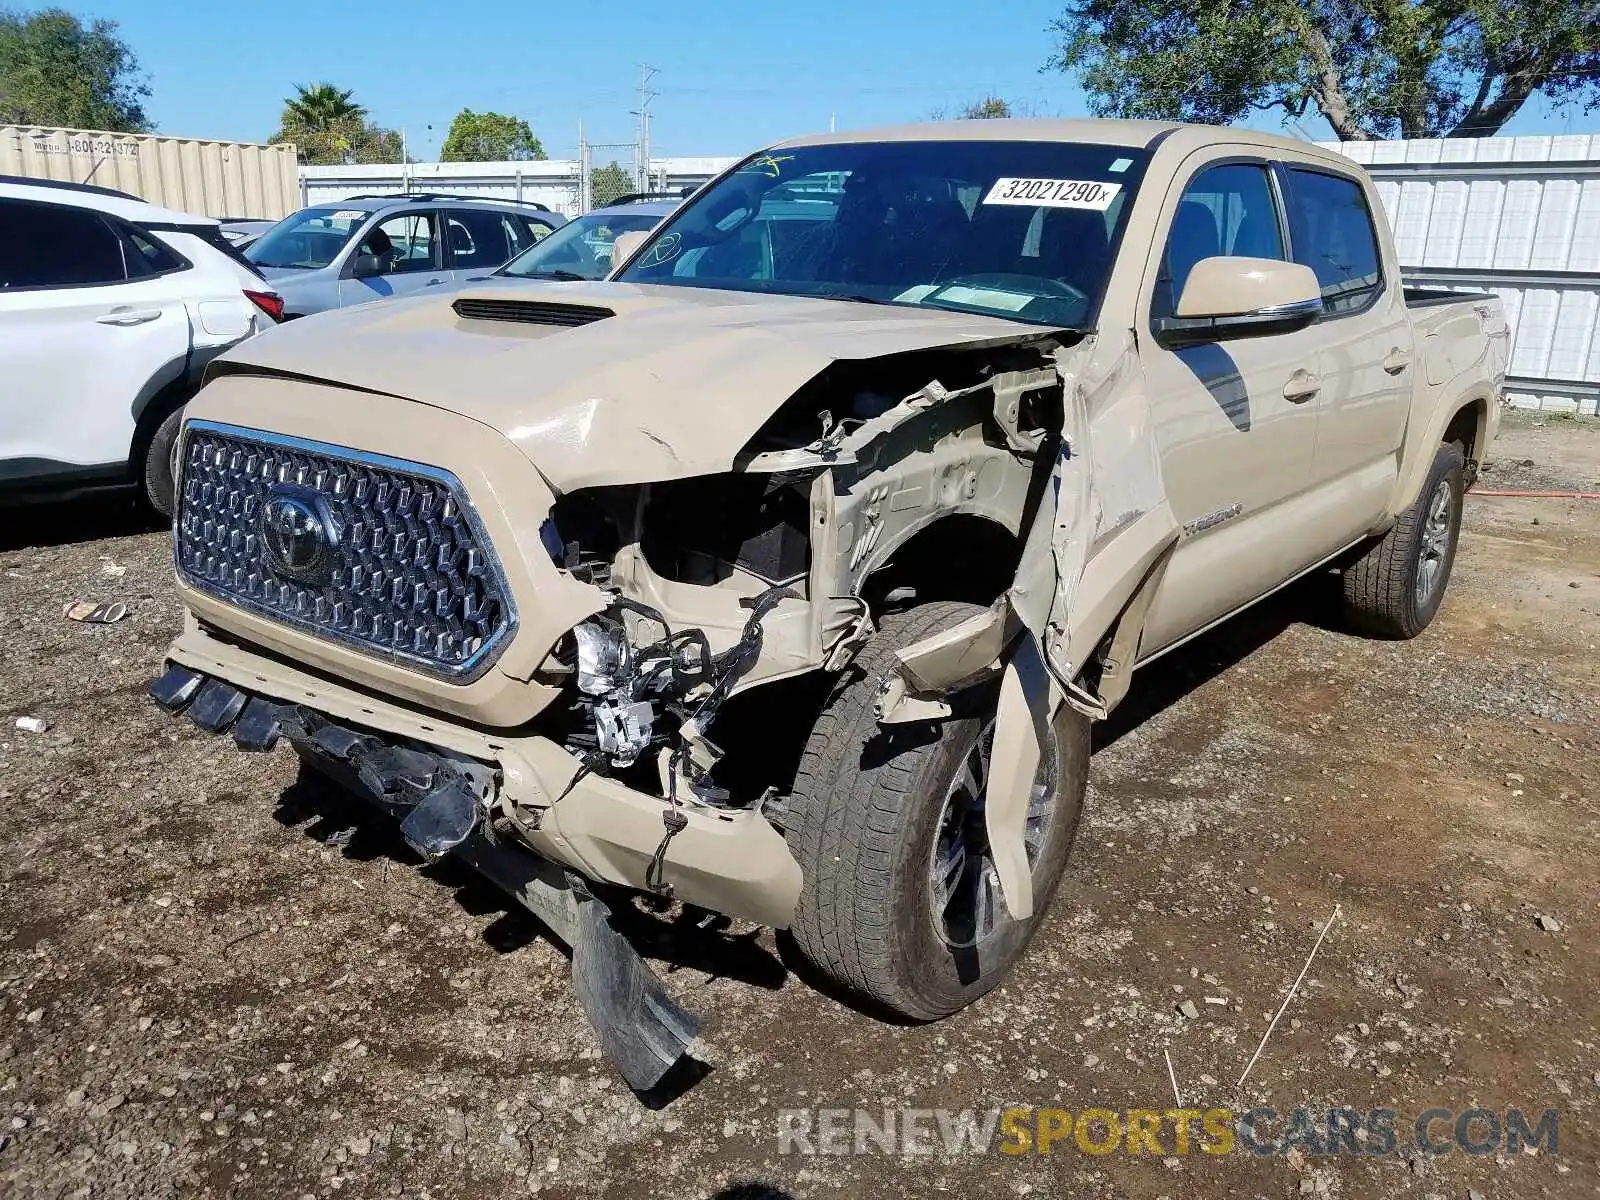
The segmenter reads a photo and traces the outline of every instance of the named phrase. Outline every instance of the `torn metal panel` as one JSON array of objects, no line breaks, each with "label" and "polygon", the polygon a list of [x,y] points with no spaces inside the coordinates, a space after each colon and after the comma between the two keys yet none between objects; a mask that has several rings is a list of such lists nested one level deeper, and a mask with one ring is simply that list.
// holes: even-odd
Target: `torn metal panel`
[{"label": "torn metal panel", "polygon": [[[1063,700],[1031,637],[1017,637],[1023,628],[1005,602],[899,651],[892,671],[882,683],[876,705],[878,720],[890,724],[947,717],[953,711],[947,696],[955,690],[1000,676],[1000,689],[984,808],[987,835],[1007,910],[1018,920],[1026,920],[1033,912],[1032,879],[1024,839],[1029,802],[1041,763],[1050,746],[1050,727]],[[1008,646],[1014,646],[1008,660],[1001,664]]]},{"label": "torn metal panel", "polygon": [[1001,670],[1001,655],[1020,626],[1006,606],[1000,605],[938,632],[898,652],[893,670],[882,682],[875,713],[882,724],[934,719],[950,715],[951,707],[946,697],[961,688],[991,679]]},{"label": "torn metal panel", "polygon": [[1024,398],[1031,394],[1059,387],[1059,378],[1054,368],[1042,368],[1038,370],[1006,372],[996,375],[992,382],[994,396],[993,415],[1010,449],[1017,454],[1030,457],[1041,448],[1045,434],[1044,428],[1023,428]]},{"label": "torn metal panel", "polygon": [[1176,544],[1180,531],[1164,492],[1149,398],[1142,386],[1136,343],[1130,331],[1089,340],[1057,353],[1064,385],[1062,450],[1053,470],[1050,492],[1029,532],[1010,600],[1020,619],[1042,643],[1050,669],[1063,690],[1073,690],[1092,653],[1156,563]]},{"label": "torn metal panel", "polygon": [[1050,752],[1051,724],[1062,700],[1031,638],[1021,637],[1002,677],[984,808],[989,846],[1008,911],[1018,921],[1031,918],[1034,908],[1032,880],[1024,839],[1029,802],[1044,755]]}]

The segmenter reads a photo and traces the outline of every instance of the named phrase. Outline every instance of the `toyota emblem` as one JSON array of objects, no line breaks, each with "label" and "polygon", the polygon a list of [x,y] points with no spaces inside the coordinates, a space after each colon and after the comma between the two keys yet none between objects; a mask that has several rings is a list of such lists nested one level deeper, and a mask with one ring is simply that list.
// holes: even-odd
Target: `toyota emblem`
[{"label": "toyota emblem", "polygon": [[324,499],[315,491],[293,485],[277,484],[270,489],[258,521],[267,564],[276,576],[320,587],[330,581],[334,565],[337,531]]}]

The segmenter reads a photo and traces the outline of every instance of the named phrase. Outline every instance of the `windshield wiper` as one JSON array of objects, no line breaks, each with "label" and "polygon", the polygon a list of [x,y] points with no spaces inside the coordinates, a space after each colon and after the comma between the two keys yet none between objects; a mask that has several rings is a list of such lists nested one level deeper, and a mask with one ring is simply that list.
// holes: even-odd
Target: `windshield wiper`
[{"label": "windshield wiper", "polygon": [[811,293],[816,298],[875,305],[898,306],[915,306],[910,302],[905,302],[860,294],[836,292]]},{"label": "windshield wiper", "polygon": [[590,277],[571,271],[557,269],[537,271],[506,273],[507,277],[516,278],[522,278],[545,279],[559,281],[593,281]]}]

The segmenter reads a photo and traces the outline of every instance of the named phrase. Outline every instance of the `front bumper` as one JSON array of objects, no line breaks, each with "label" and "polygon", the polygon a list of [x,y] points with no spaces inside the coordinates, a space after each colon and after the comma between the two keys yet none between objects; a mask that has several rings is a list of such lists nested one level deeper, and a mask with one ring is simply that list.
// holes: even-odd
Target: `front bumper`
[{"label": "front bumper", "polygon": [[[431,753],[443,751],[482,768],[493,777],[491,803],[510,823],[518,846],[596,883],[642,890],[663,836],[663,800],[601,776],[583,773],[580,761],[559,744],[537,733],[508,734],[422,713],[263,655],[209,631],[191,616],[167,654],[170,663],[218,682],[207,699],[199,688],[179,705],[207,729],[232,731],[243,749],[265,749],[277,740],[261,731],[281,705],[298,706],[321,720],[382,741]],[[780,832],[758,812],[687,803],[680,810],[687,822],[669,843],[658,875],[674,899],[762,925],[788,927],[803,883],[800,869]],[[230,707],[223,705],[224,689],[244,697]]]},{"label": "front bumper", "polygon": [[288,740],[306,765],[400,819],[407,841],[429,862],[451,852],[494,882],[537,917],[572,950],[573,986],[606,1054],[631,1086],[642,1093],[654,1089],[685,1055],[700,1026],[698,1020],[669,997],[644,960],[611,925],[609,908],[579,876],[510,843],[494,819],[495,776],[484,766],[451,754],[409,747],[329,721],[304,706],[275,702],[181,666],[171,666],[150,688],[151,697],[169,711],[184,712],[200,727],[216,733],[230,729],[241,750],[271,750],[280,738]]}]

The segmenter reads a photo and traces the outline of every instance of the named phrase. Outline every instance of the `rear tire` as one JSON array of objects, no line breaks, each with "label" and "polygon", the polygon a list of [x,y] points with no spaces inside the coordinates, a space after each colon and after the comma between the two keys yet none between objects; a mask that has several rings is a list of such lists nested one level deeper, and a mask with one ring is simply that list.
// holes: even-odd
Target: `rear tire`
[{"label": "rear tire", "polygon": [[873,704],[897,650],[982,610],[977,605],[937,601],[890,618],[859,655],[812,730],[797,776],[788,839],[805,877],[791,933],[807,960],[853,995],[913,1020],[936,1020],[959,1010],[997,985],[1023,953],[1060,881],[1079,820],[1089,761],[1089,721],[1070,707],[1062,707],[1030,809],[1028,847],[1033,869],[1034,915],[1018,922],[1007,913],[986,856],[980,803],[997,696],[994,688],[972,689],[957,701],[966,705],[944,721],[879,726]]},{"label": "rear tire", "polygon": [[1342,573],[1343,607],[1347,621],[1354,629],[1379,638],[1408,639],[1416,636],[1434,620],[1445,595],[1458,543],[1464,485],[1464,457],[1462,447],[1454,441],[1440,446],[1418,496],[1382,540]]},{"label": "rear tire", "polygon": [[169,520],[174,516],[176,496],[171,457],[185,409],[181,406],[164,418],[154,431],[145,452],[142,467],[142,483],[146,501],[158,513]]}]

